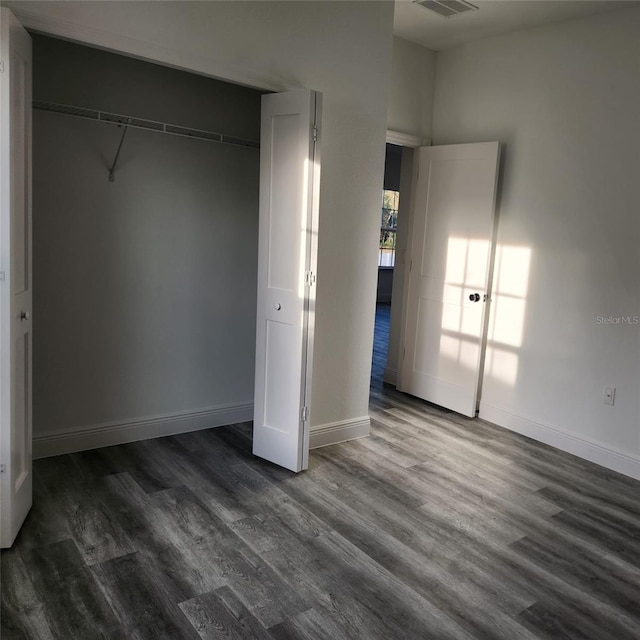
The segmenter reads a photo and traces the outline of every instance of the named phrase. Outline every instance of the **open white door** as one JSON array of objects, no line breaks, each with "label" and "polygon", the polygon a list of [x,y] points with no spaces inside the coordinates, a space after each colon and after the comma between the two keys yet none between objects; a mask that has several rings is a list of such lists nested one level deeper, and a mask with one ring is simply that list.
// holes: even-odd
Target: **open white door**
[{"label": "open white door", "polygon": [[488,303],[489,281],[493,236],[496,193],[500,147],[497,142],[419,148],[416,152],[410,254],[410,269],[405,301],[404,347],[398,389],[471,417],[475,415]]},{"label": "open white door", "polygon": [[12,545],[32,503],[32,431],[31,390],[32,386],[31,291],[32,280],[31,257],[31,77],[32,71],[31,38],[8,9],[1,7],[0,12],[0,163],[0,440],[0,500],[0,547],[5,548]]},{"label": "open white door", "polygon": [[308,467],[309,431],[309,414],[314,317],[320,161],[318,139],[321,95],[308,89],[265,95],[262,99],[259,237],[255,394],[253,436],[253,454],[296,472]]}]

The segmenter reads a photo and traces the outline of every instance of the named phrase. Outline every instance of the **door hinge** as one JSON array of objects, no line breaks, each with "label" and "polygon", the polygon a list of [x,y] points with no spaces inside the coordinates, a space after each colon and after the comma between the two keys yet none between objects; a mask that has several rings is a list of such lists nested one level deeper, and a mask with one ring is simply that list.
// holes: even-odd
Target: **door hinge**
[{"label": "door hinge", "polygon": [[306,271],[305,276],[305,285],[309,287],[311,287],[316,281],[316,275],[311,271]]},{"label": "door hinge", "polygon": [[0,474],[2,474],[6,473],[6,465],[4,464],[0,464]]},{"label": "door hinge", "polygon": [[4,73],[4,61],[0,61],[0,73]]},{"label": "door hinge", "polygon": [[313,127],[312,134],[312,138],[314,142],[317,142],[319,137],[319,129],[315,124]]},{"label": "door hinge", "polygon": [[0,271],[0,282],[4,282],[6,277],[5,272],[6,271]]},{"label": "door hinge", "polygon": [[306,422],[308,419],[309,415],[309,411],[307,406],[304,406],[301,411],[301,420],[302,422]]}]

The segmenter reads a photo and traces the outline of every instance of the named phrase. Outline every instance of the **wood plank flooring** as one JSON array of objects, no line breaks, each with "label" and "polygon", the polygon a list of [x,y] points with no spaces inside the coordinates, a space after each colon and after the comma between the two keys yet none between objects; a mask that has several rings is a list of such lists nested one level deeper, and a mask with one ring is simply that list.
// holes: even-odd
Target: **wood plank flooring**
[{"label": "wood plank flooring", "polygon": [[470,421],[384,387],[374,374],[371,399],[372,437],[312,451],[309,471],[296,475],[251,457],[251,426],[244,424],[36,461],[34,465],[34,507],[13,549],[1,553],[2,600],[1,639],[121,640],[257,639],[262,640],[519,639],[637,640],[640,636],[640,483],[481,421]]}]

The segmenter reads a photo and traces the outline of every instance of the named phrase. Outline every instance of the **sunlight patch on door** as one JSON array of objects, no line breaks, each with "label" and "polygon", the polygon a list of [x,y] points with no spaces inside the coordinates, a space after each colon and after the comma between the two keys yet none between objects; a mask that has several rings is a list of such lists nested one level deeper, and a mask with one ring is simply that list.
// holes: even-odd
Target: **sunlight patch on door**
[{"label": "sunlight patch on door", "polygon": [[[486,292],[484,288],[490,251],[490,243],[484,240],[449,237],[445,271],[445,279],[442,296],[442,309],[439,353],[443,360],[456,363],[473,370],[478,366],[482,336],[483,314]],[[510,386],[515,384],[518,371],[518,350],[522,346],[531,257],[531,249],[527,247],[497,245],[495,258],[491,314],[489,319],[484,373]],[[477,293],[479,300],[473,300]]]}]

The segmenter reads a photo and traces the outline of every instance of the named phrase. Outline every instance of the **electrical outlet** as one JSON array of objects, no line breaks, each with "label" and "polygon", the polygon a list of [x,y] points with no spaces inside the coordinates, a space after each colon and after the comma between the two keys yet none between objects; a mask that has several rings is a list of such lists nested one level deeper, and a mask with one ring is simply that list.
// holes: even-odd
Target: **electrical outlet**
[{"label": "electrical outlet", "polygon": [[615,395],[616,387],[604,387],[604,396],[603,403],[609,405],[614,405],[615,399]]}]

